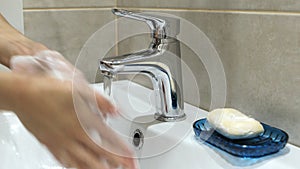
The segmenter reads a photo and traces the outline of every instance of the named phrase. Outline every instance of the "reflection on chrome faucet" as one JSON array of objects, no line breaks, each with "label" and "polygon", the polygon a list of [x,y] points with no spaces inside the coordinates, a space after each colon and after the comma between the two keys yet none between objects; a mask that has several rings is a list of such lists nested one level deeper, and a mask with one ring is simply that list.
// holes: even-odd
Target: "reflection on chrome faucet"
[{"label": "reflection on chrome faucet", "polygon": [[[148,49],[143,50],[133,53],[123,55],[101,60],[100,63],[100,68],[101,72],[105,77],[104,84],[105,90],[109,95],[111,92],[111,79],[118,74],[134,74],[139,73],[147,76],[151,79],[156,96],[156,103],[157,111],[155,114],[155,119],[162,121],[179,121],[185,119],[185,115],[183,111],[184,107],[182,87],[180,52],[180,46],[179,42],[175,37],[179,32],[175,33],[176,35],[172,35],[169,30],[171,26],[167,24],[172,24],[179,27],[179,21],[170,17],[166,20],[161,19],[151,16],[130,12],[125,10],[113,9],[112,12],[116,15],[147,22],[151,30],[152,41]],[[159,61],[161,57],[168,58],[173,57],[166,63]]]}]

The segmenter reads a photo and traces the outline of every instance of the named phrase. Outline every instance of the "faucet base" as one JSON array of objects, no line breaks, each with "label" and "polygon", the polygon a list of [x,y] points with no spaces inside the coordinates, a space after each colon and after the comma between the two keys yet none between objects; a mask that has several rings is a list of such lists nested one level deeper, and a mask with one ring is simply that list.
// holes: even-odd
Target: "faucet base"
[{"label": "faucet base", "polygon": [[184,113],[181,115],[180,116],[168,117],[158,113],[155,113],[154,118],[159,121],[166,122],[175,122],[182,121],[186,119],[186,115]]}]

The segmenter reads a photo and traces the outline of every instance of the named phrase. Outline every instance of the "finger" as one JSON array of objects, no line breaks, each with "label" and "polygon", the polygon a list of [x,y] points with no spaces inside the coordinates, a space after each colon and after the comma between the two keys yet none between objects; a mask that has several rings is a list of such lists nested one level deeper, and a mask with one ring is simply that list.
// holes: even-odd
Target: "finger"
[{"label": "finger", "polygon": [[111,167],[109,168],[115,169],[120,167],[120,165],[119,164],[114,162],[115,161],[107,160],[107,164]]},{"label": "finger", "polygon": [[66,149],[71,144],[70,139],[65,138],[63,139],[59,139],[62,137],[58,135],[55,140],[49,141],[44,143],[52,154],[64,167],[71,168],[75,168],[79,169],[80,165],[69,153]]},{"label": "finger", "polygon": [[111,151],[115,154],[120,155],[118,156],[133,157],[133,153],[131,149],[129,149],[127,144],[123,143],[125,142],[119,138],[116,134],[105,122],[102,118],[96,115],[91,113],[89,117],[89,124],[87,130],[90,131],[92,130],[96,132],[100,136],[101,140],[100,146],[101,146],[106,149],[106,150]]},{"label": "finger", "polygon": [[[105,158],[118,164],[120,164],[124,166],[130,166],[127,168],[133,168],[135,167],[133,159],[121,157],[121,156],[132,157],[133,157],[133,154],[127,147],[114,133],[105,123],[101,117],[95,115],[95,114],[87,112],[88,113],[82,116],[85,117],[83,118],[89,117],[87,122],[85,118],[84,123],[84,124],[88,124],[88,126],[92,126],[84,129],[88,129],[90,128],[95,129],[98,134],[100,135],[101,141],[100,146],[99,146],[89,137],[85,131],[86,130],[80,130],[74,133],[69,133],[75,136],[75,138],[88,148],[91,150],[95,151],[96,154],[101,155],[99,154],[104,155]],[[118,155],[105,151],[103,147],[105,147],[107,150],[111,150]],[[80,106],[81,110],[84,106]],[[85,112],[87,111],[79,111],[81,112]]]},{"label": "finger", "polygon": [[80,165],[78,164],[76,160],[74,160],[68,152],[64,150],[60,150],[60,152],[56,151],[50,150],[55,157],[64,167],[71,168],[75,168],[79,169]]},{"label": "finger", "polygon": [[[113,131],[108,129],[110,128],[105,125],[101,125],[103,129],[104,130],[111,134],[107,134],[105,131],[105,136],[102,130],[99,134],[100,134],[101,139],[101,145],[98,145],[88,137],[81,138],[81,142],[86,144],[84,145],[90,149],[90,150],[95,151],[96,154],[103,154],[106,159],[113,163],[122,165],[123,166],[130,168],[135,168],[135,163],[133,159],[133,154],[130,149],[128,149],[126,145],[115,135]],[[114,144],[109,144],[110,142],[114,142]],[[108,135],[113,136],[115,137],[108,137]],[[111,151],[113,152],[108,152]]]},{"label": "finger", "polygon": [[[127,146],[123,141],[119,139],[115,133],[105,122],[102,116],[100,116],[96,113],[92,113],[89,106],[81,102],[84,101],[81,97],[78,97],[75,105],[78,105],[76,111],[79,118],[82,126],[85,129],[80,132],[69,133],[75,135],[80,140],[84,143],[90,141],[89,139],[91,139],[86,135],[92,130],[96,131],[96,133],[100,135],[101,141],[101,146],[103,146],[108,149],[112,149],[114,153],[123,155],[124,156],[130,156],[132,155],[131,151],[127,148]],[[86,131],[87,133],[83,132]]]},{"label": "finger", "polygon": [[81,168],[84,169],[110,169],[104,164],[106,163],[101,162],[100,157],[95,155],[96,154],[89,152],[91,151],[87,149],[82,146],[82,144],[74,141],[73,146],[68,146],[70,147],[68,150],[68,151],[80,165],[81,166],[86,166],[86,168]]},{"label": "finger", "polygon": [[[110,103],[107,99],[102,96],[97,92],[88,86],[85,82],[80,79],[76,79],[76,81],[77,82],[73,83],[73,97],[76,104],[75,105],[77,109],[81,109],[82,104],[83,105],[88,106],[86,109],[99,115],[116,114],[116,110],[112,103]],[[80,111],[77,112],[80,113]],[[79,105],[81,106],[76,106]]]},{"label": "finger", "polygon": [[[109,100],[99,93],[91,88],[87,85],[84,85],[74,84],[73,88],[74,90],[73,95],[74,93],[74,99],[77,104],[74,105],[84,105],[89,106],[87,109],[91,109],[90,111],[94,112],[98,112],[94,114],[100,114],[105,116],[107,115],[111,115],[115,116],[119,114],[117,109]],[[78,106],[77,109],[82,109],[80,108],[82,107]]]},{"label": "finger", "polygon": [[[103,160],[105,159],[101,160],[110,168],[112,169],[116,169],[120,167],[120,164],[112,160]],[[84,146],[86,150],[90,150],[90,153],[92,153],[96,156],[98,155],[94,152],[96,151],[91,150],[83,145]]]},{"label": "finger", "polygon": [[107,114],[115,115],[119,115],[117,108],[106,98],[103,95],[99,94],[96,90],[95,92],[96,99],[98,106],[98,107],[101,111],[102,113]]}]

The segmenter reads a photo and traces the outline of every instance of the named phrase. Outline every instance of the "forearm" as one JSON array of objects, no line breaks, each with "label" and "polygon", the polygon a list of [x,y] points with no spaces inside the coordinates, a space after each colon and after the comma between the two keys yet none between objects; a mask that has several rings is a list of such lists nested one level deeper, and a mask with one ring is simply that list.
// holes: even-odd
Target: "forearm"
[{"label": "forearm", "polygon": [[26,84],[22,84],[24,80],[25,80],[23,76],[14,73],[0,72],[0,110],[11,110],[11,111],[15,110],[15,108],[16,104],[20,101],[19,99],[20,89],[24,86],[26,86]]},{"label": "forearm", "polygon": [[17,55],[33,55],[37,52],[41,51],[42,50],[46,50],[47,48],[43,45],[39,43],[33,41],[29,39],[23,35],[10,25],[0,13],[0,63],[5,65],[9,68],[9,63],[12,56]]}]

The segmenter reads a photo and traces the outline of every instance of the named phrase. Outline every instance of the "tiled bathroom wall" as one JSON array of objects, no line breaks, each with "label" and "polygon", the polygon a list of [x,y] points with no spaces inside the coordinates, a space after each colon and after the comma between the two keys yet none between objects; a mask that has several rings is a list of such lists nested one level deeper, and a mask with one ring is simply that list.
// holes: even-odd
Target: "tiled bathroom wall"
[{"label": "tiled bathroom wall", "polygon": [[260,11],[262,10],[267,11],[295,11],[295,12],[299,11],[300,2],[296,0],[285,0],[287,1],[275,0],[270,1],[268,0],[227,0],[223,1],[215,0],[175,0],[171,1],[167,0],[160,0],[162,1],[156,0],[151,1],[143,0],[117,0],[118,7],[126,7],[149,8],[153,8],[178,9],[184,9],[188,10],[195,9],[221,10],[238,10],[249,11],[247,10]]},{"label": "tiled bathroom wall", "polygon": [[[30,37],[47,45],[51,48],[59,51],[69,59],[74,64],[83,45],[92,34],[101,27],[115,19],[110,10],[111,6],[146,12],[158,12],[172,14],[186,19],[198,28],[208,37],[218,53],[224,67],[226,78],[226,106],[236,108],[261,121],[286,130],[289,134],[291,143],[300,145],[300,135],[298,131],[300,125],[300,2],[293,0],[282,1],[278,0],[220,0],[172,0],[167,1],[159,0],[120,0],[116,1],[104,0],[24,0],[25,34]],[[195,53],[191,50],[187,44],[181,44],[183,62],[193,71],[192,75],[184,72],[184,77],[194,76],[199,91],[185,90],[185,101],[209,110],[211,106],[211,83],[205,66]],[[117,53],[121,54],[141,49],[147,47],[150,39],[148,35],[139,35],[121,41],[115,49],[110,52],[113,54]],[[91,73],[97,66],[97,55],[90,59],[89,68],[83,68],[90,81],[95,81],[95,74]],[[130,25],[119,24],[115,29],[116,33],[108,36],[117,36],[123,30],[138,26],[147,29],[145,24],[132,21]],[[184,79],[184,89],[190,89],[192,82]],[[96,44],[94,48],[102,48]],[[107,43],[114,44],[110,39]],[[200,103],[198,95],[197,91],[200,95]]]},{"label": "tiled bathroom wall", "polygon": [[[298,131],[300,127],[300,31],[300,2],[296,0],[283,1],[277,0],[272,1],[264,0],[226,0],[222,1],[214,0],[174,0],[170,1],[154,0],[150,1],[144,0],[118,0],[118,7],[147,12],[156,12],[172,14],[186,19],[206,34],[214,46],[218,53],[224,67],[226,77],[227,93],[226,106],[236,108],[261,121],[286,130],[290,135],[290,142],[295,144],[300,145],[300,135]],[[185,91],[185,100],[206,109],[210,109],[211,92],[212,90],[209,77],[204,64],[201,61],[187,45],[182,45],[182,59],[193,72],[196,79],[200,94],[200,103],[197,102],[199,99],[192,93],[197,91]],[[149,42],[149,37],[141,35],[135,37],[129,38],[121,42],[118,46],[119,53],[124,53],[134,51],[146,47]],[[193,82],[189,81],[184,81],[184,89],[188,90]],[[124,25],[119,24],[118,32],[129,28]],[[136,24],[135,26],[142,26],[142,24]],[[189,74],[184,74],[184,76],[192,76]],[[130,24],[130,28],[135,25]],[[192,33],[187,31],[182,33]]]},{"label": "tiled bathroom wall", "polygon": [[[87,41],[96,31],[108,23],[113,22],[115,17],[110,12],[112,7],[115,6],[115,1],[109,0],[58,0],[60,1],[52,0],[24,0],[24,9],[25,35],[37,41],[44,43],[51,49],[57,50],[61,53],[70,61],[78,66],[85,74],[90,82],[94,82],[96,74],[93,70],[97,70],[99,55],[97,54],[89,55],[89,58],[83,59],[81,58],[80,52]],[[115,40],[115,32],[113,29],[106,39],[106,44],[114,44]],[[82,64],[82,60],[87,60],[91,62]],[[98,49],[104,47],[99,45],[94,47]]]},{"label": "tiled bathroom wall", "polygon": [[24,0],[24,8],[27,9],[39,9],[58,8],[64,8],[62,9],[69,8],[93,8],[97,8],[112,7],[116,5],[116,1],[114,0],[71,0]]}]

